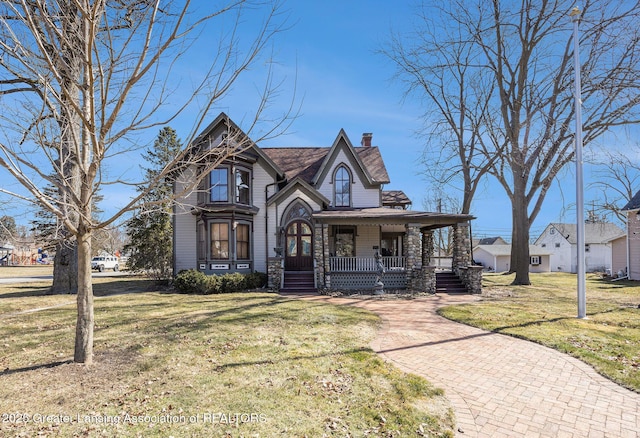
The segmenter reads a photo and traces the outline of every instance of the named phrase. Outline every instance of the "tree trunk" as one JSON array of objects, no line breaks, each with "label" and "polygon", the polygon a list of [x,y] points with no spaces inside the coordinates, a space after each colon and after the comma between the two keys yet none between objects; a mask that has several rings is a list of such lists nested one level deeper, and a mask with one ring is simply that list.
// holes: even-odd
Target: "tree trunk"
[{"label": "tree trunk", "polygon": [[53,282],[50,292],[52,294],[76,294],[78,291],[78,258],[76,240],[72,241],[65,241],[57,244],[56,249],[56,255],[54,259]]},{"label": "tree trunk", "polygon": [[77,310],[77,318],[74,361],[78,363],[91,364],[93,361],[93,342],[94,320],[93,295],[91,271],[91,233],[86,231],[78,235],[78,270],[77,275],[78,279]]},{"label": "tree trunk", "polygon": [[526,187],[524,178],[514,177],[514,183],[512,205],[512,228],[511,262],[510,271],[516,274],[512,285],[530,285],[529,272],[529,227],[528,206],[525,194]]}]

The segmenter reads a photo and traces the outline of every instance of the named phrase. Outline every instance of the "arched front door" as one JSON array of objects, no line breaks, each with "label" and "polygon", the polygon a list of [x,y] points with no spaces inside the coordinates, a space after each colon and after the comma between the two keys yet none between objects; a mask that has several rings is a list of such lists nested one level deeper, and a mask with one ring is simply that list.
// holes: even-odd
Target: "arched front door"
[{"label": "arched front door", "polygon": [[285,269],[297,271],[308,270],[313,270],[313,239],[312,228],[306,221],[300,220],[296,220],[288,225],[286,232],[286,242]]}]

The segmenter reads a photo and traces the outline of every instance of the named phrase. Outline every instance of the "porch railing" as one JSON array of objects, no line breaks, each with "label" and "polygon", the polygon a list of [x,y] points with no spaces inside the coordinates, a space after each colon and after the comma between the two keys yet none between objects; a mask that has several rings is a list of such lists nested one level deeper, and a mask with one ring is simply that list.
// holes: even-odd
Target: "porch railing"
[{"label": "porch railing", "polygon": [[[329,264],[331,272],[368,272],[377,271],[376,261],[374,257],[329,257]],[[402,271],[405,269],[406,261],[405,257],[398,256],[386,257],[382,257],[382,261],[387,271]]]}]

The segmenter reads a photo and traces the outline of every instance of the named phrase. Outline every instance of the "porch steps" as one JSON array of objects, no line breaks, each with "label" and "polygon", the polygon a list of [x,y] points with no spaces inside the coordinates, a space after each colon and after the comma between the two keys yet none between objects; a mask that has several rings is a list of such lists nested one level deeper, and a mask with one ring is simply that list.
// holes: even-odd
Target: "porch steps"
[{"label": "porch steps", "polygon": [[450,271],[445,271],[443,272],[436,272],[436,293],[459,294],[466,294],[468,293],[467,289],[457,275]]},{"label": "porch steps", "polygon": [[314,271],[284,271],[284,283],[280,290],[281,293],[285,293],[307,294],[316,293],[317,291],[314,280]]}]

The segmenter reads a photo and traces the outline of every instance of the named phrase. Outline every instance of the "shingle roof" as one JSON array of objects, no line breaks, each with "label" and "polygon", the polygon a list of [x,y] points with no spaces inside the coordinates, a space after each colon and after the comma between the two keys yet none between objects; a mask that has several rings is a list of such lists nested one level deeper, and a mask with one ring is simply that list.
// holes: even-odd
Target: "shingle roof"
[{"label": "shingle roof", "polygon": [[624,211],[640,209],[640,191],[638,191],[633,197],[622,209]]},{"label": "shingle roof", "polygon": [[387,191],[382,191],[382,204],[385,205],[403,205],[401,206],[410,205],[412,202],[408,197],[403,191],[399,190],[389,190]]},{"label": "shingle roof", "polygon": [[[506,245],[502,244],[495,244],[491,245],[479,245],[474,248],[482,249],[488,253],[494,256],[507,256],[511,255],[511,250],[512,246],[509,244]],[[532,256],[550,255],[551,253],[547,250],[539,246],[529,244],[529,254]]]},{"label": "shingle roof", "polygon": [[[285,176],[290,180],[300,176],[305,182],[311,183],[321,166],[325,157],[331,148],[327,147],[275,147],[273,148],[262,148],[262,151],[281,169],[285,172]],[[381,183],[385,183],[389,182],[389,177],[378,147],[353,147],[360,159],[375,182]]]},{"label": "shingle roof", "polygon": [[[598,244],[606,242],[625,233],[623,230],[614,224],[610,223],[597,222],[595,223],[584,223],[585,244]],[[577,224],[557,223],[553,223],[550,225],[557,229],[560,234],[571,244],[577,244]]]}]

